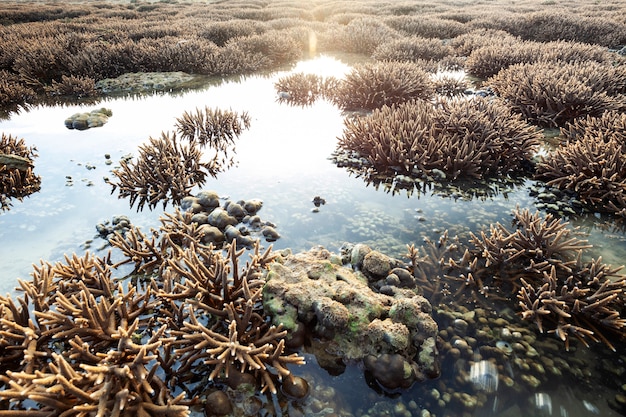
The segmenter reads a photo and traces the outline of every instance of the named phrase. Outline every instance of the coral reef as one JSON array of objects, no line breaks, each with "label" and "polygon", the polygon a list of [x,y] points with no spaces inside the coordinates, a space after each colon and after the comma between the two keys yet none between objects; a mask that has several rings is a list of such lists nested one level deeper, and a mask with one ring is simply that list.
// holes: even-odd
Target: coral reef
[{"label": "coral reef", "polygon": [[[245,266],[240,266],[240,259],[245,250],[237,250],[234,240],[225,255],[199,242],[194,225],[186,225],[171,215],[162,219],[163,228],[151,232],[150,239],[132,224],[124,237],[119,234],[110,240],[113,246],[122,251],[122,259],[113,266],[110,256],[102,258],[86,253],[82,258],[75,255],[53,265],[45,261],[35,268],[30,281],[19,280],[22,297],[0,297],[1,398],[5,407],[14,415],[81,415],[86,412],[101,415],[187,416],[203,394],[205,386],[199,383],[198,375],[203,375],[210,381],[226,381],[242,373],[249,375],[260,390],[277,394],[280,380],[294,381],[287,366],[303,364],[303,358],[296,354],[287,354],[284,339],[287,333],[281,326],[269,325],[262,308],[263,270],[276,258],[270,248],[262,253],[257,242]],[[112,274],[126,263],[135,263],[135,272],[129,278],[115,279]]]},{"label": "coral reef", "polygon": [[137,201],[137,210],[141,211],[146,203],[150,209],[155,207],[162,202],[164,209],[168,201],[179,203],[195,186],[204,184],[207,174],[215,174],[220,168],[212,163],[201,162],[201,152],[195,143],[191,142],[187,145],[180,144],[175,133],[162,133],[160,138],[149,138],[149,143],[139,146],[139,155],[135,161],[121,161],[119,169],[113,170],[113,174],[117,178],[117,182],[111,182],[112,192],[119,191],[119,198],[129,197],[131,208]]},{"label": "coral reef", "polygon": [[275,82],[275,88],[278,94],[278,101],[305,106],[313,104],[318,98],[325,98],[331,100],[340,81],[333,77],[322,77],[314,74],[297,73],[282,77]]},{"label": "coral reef", "polygon": [[562,62],[558,64],[540,62],[535,63],[513,65],[487,80],[487,84],[516,112],[532,123],[546,127],[559,127],[580,117],[592,116],[596,117],[607,111],[624,109],[626,67],[589,62],[581,63],[570,63]]},{"label": "coral reef", "polygon": [[[361,273],[343,265],[341,259],[322,248],[314,248],[307,252],[292,254],[283,252],[276,262],[270,265],[263,291],[264,306],[275,322],[295,331],[302,323],[314,336],[323,340],[324,350],[342,361],[365,360],[367,367],[384,389],[392,391],[398,388],[406,388],[418,381],[438,376],[439,370],[435,337],[438,327],[431,316],[431,307],[427,300],[420,295],[409,273],[401,267],[401,262],[388,257],[363,245],[345,247],[346,261],[356,267],[360,267]],[[398,380],[385,371],[389,357],[383,355],[393,355],[400,364],[402,378]],[[402,283],[398,275],[409,278]]]},{"label": "coral reef", "polygon": [[197,141],[199,145],[203,147],[208,146],[212,147],[219,151],[225,145],[232,145],[235,139],[239,137],[243,130],[250,128],[250,117],[245,111],[241,115],[231,110],[212,109],[206,106],[204,110],[197,108],[195,114],[188,112],[184,112],[182,116],[177,118],[175,126],[177,131],[181,137],[193,141]]},{"label": "coral reef", "polygon": [[626,293],[626,277],[618,272],[622,270],[603,263],[601,259],[582,260],[583,251],[592,247],[563,222],[549,214],[542,218],[537,211],[534,215],[528,210],[516,209],[513,214],[513,231],[498,223],[490,226],[489,231],[472,234],[468,247],[455,240],[450,240],[445,233],[438,242],[431,242],[419,249],[410,246],[408,254],[417,283],[423,287],[426,296],[434,302],[452,297],[459,302],[473,304],[487,299],[514,302],[519,306],[521,319],[534,321],[539,331],[553,333],[569,347],[572,337],[587,345],[591,342],[601,342],[614,349],[612,339],[620,340],[626,336],[626,321],[622,307]]},{"label": "coral reef", "polygon": [[419,65],[411,62],[397,62],[387,61],[356,65],[339,84],[334,95],[334,102],[341,108],[345,110],[371,110],[402,103],[416,99],[431,99],[435,91],[429,76]]},{"label": "coral reef", "polygon": [[509,112],[500,102],[478,98],[465,101],[441,101],[435,105],[422,101],[413,101],[395,106],[387,106],[374,111],[371,115],[346,119],[343,135],[339,140],[336,154],[355,153],[380,172],[390,171],[424,179],[433,178],[451,180],[466,177],[479,178],[520,173],[527,169],[542,134]]},{"label": "coral reef", "polygon": [[37,156],[35,147],[28,147],[24,140],[2,133],[0,140],[0,211],[4,211],[9,209],[11,205],[11,199],[15,198],[19,201],[35,192],[39,191],[41,182],[41,178],[33,173],[33,159]]},{"label": "coral reef", "polygon": [[95,127],[100,127],[109,121],[107,119],[113,115],[111,109],[101,108],[90,112],[76,113],[64,120],[65,126],[69,129],[84,130]]}]

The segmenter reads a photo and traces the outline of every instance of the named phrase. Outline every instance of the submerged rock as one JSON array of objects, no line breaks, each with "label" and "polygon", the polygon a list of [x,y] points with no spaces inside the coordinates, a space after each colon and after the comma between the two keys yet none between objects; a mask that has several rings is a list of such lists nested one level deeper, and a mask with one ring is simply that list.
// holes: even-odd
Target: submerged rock
[{"label": "submerged rock", "polygon": [[95,83],[96,88],[106,94],[127,93],[141,93],[159,91],[166,91],[176,89],[182,89],[191,86],[197,77],[186,73],[178,71],[179,72],[140,72],[123,74],[118,77],[99,80]]},{"label": "submerged rock", "polygon": [[113,115],[111,109],[102,108],[95,110],[90,112],[76,113],[64,120],[65,125],[68,129],[85,130],[90,128],[103,126],[109,120],[107,119]]},{"label": "submerged rock", "polygon": [[[275,324],[281,323],[289,330],[295,330],[301,322],[315,337],[322,339],[326,350],[342,361],[362,360],[371,355],[374,361],[386,354],[399,356],[413,370],[401,386],[410,386],[413,382],[438,376],[436,340],[438,327],[431,315],[432,309],[428,301],[413,289],[394,287],[390,295],[377,292],[369,286],[367,277],[362,272],[341,264],[341,258],[320,247],[316,247],[307,252],[295,254],[285,251],[278,261],[271,264],[263,292],[265,309],[272,317]],[[380,382],[384,389],[390,389],[389,384]]]}]

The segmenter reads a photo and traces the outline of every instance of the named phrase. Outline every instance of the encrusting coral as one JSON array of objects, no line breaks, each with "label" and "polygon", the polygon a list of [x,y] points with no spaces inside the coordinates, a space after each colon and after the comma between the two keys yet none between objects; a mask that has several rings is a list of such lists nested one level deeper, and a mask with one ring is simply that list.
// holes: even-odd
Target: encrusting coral
[{"label": "encrusting coral", "polygon": [[33,173],[33,159],[37,156],[35,147],[28,147],[24,140],[2,133],[0,140],[0,211],[8,210],[11,205],[11,199],[16,198],[19,202],[25,197],[40,190],[41,178]]},{"label": "encrusting coral", "polygon": [[[193,227],[177,221],[176,215],[162,219],[163,228],[151,232],[151,242],[136,226],[123,237],[119,235],[110,241],[114,247],[122,249],[122,258],[114,266],[110,257],[102,258],[86,253],[82,258],[75,255],[53,265],[45,262],[35,268],[30,281],[20,280],[21,297],[0,297],[0,399],[9,416],[33,415],[158,416],[189,416],[191,406],[198,403],[205,387],[198,385],[198,375],[204,375],[210,381],[226,381],[238,371],[252,375],[263,392],[277,393],[278,381],[292,378],[288,366],[303,364],[303,358],[296,354],[287,354],[284,340],[287,333],[281,326],[270,325],[263,311],[261,292],[264,281],[262,271],[274,258],[270,248],[261,253],[258,242],[244,267],[238,261],[246,250],[237,250],[233,240],[226,255],[200,243]],[[135,263],[135,270],[130,278],[118,280],[112,273],[128,262]],[[150,249],[141,251],[140,244]]]},{"label": "encrusting coral", "polygon": [[526,210],[516,209],[513,214],[512,231],[499,223],[490,226],[488,231],[472,234],[468,245],[462,245],[458,239],[450,239],[445,232],[438,242],[429,242],[421,248],[410,247],[407,255],[411,261],[413,274],[429,299],[443,302],[449,298],[472,306],[490,298],[517,305],[522,319],[534,322],[540,332],[554,333],[568,348],[573,338],[588,346],[590,342],[602,342],[614,351],[614,340],[622,340],[626,335],[626,320],[623,306],[626,296],[626,276],[619,273],[622,267],[613,267],[602,262],[601,258],[583,261],[583,251],[592,247],[586,241],[576,237],[577,230],[549,214],[544,217]]}]

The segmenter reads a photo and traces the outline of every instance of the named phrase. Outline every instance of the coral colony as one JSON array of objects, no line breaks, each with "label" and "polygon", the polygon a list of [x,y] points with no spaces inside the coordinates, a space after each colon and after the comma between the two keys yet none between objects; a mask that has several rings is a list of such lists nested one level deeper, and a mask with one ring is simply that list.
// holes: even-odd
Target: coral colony
[{"label": "coral colony", "polygon": [[41,178],[33,173],[34,165],[33,159],[37,156],[35,147],[28,147],[23,139],[19,139],[3,133],[0,139],[0,211],[4,211],[9,209],[11,205],[11,199],[15,198],[20,202],[25,197],[40,190]]},{"label": "coral colony", "polygon": [[[439,239],[408,247],[405,263],[357,242],[344,245],[339,256],[319,247],[300,254],[261,248],[260,237],[272,242],[280,237],[274,225],[259,220],[260,199],[220,202],[216,193],[195,190],[233,165],[236,140],[251,124],[249,113],[205,107],[183,113],[171,130],[140,145],[136,158],[122,161],[109,185],[139,211],[171,203],[176,209],[161,216],[161,227],[146,232],[128,222],[105,235],[113,249],[104,256],[71,254],[55,264],[43,261],[33,267],[32,280],[18,280],[17,295],[0,297],[0,416],[187,416],[199,410],[207,415],[228,415],[236,408],[246,415],[277,415],[286,402],[303,400],[310,394],[307,382],[291,370],[304,362],[301,350],[307,337],[334,371],[352,360],[361,363],[372,388],[392,395],[429,378],[450,375],[446,360],[469,365],[450,378],[458,389],[441,384],[426,396],[420,416],[431,416],[428,407],[442,411],[455,404],[470,412],[487,404],[487,395],[504,386],[512,392],[533,391],[565,371],[580,379],[580,369],[568,366],[562,355],[594,344],[615,351],[626,338],[626,278],[619,268],[585,256],[591,247],[557,210],[546,214],[517,207],[509,225],[497,223],[462,238],[441,231]],[[521,12],[468,5],[379,2],[335,3],[320,0],[289,5],[271,1],[200,3],[91,3],[63,5],[2,3],[0,45],[0,101],[4,117],[38,104],[93,103],[108,95],[166,92],[187,88],[197,78],[275,71],[318,52],[355,54],[360,59],[342,79],[299,73],[281,77],[274,85],[280,103],[307,106],[322,98],[332,103],[346,116],[332,161],[371,182],[383,182],[410,191],[423,185],[464,187],[465,182],[533,181],[573,202],[567,214],[605,213],[621,220],[626,216],[626,115],[626,62],[623,58],[626,26],[602,8],[553,9],[547,4]],[[40,189],[41,179],[34,173],[36,148],[4,132],[0,141],[0,212]],[[89,122],[87,113],[67,118],[66,127],[79,130],[103,125],[111,112],[102,107],[100,119]],[[560,141],[540,154],[547,128],[558,129]],[[492,317],[494,302],[513,311],[511,317]],[[625,386],[611,405],[626,414]],[[551,336],[543,354],[534,347],[542,333]],[[537,407],[546,405],[545,397],[536,396]]]}]

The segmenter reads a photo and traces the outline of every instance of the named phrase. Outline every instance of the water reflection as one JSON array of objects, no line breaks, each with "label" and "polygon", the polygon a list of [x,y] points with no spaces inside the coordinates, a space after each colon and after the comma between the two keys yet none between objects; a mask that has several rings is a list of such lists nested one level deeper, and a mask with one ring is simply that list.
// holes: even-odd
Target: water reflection
[{"label": "water reflection", "polygon": [[[420,244],[426,238],[435,240],[445,229],[462,236],[496,222],[509,223],[511,211],[515,206],[532,207],[535,200],[528,194],[527,183],[491,183],[479,191],[463,194],[469,187],[460,187],[456,192],[430,185],[429,189],[364,178],[334,164],[330,159],[343,128],[343,114],[330,103],[320,100],[307,108],[279,105],[273,82],[286,72],[214,81],[201,88],[178,94],[160,94],[111,98],[93,104],[33,107],[0,122],[0,131],[21,137],[38,148],[37,172],[42,178],[41,190],[0,216],[0,291],[9,292],[16,286],[16,278],[27,278],[34,263],[41,259],[53,262],[74,251],[81,252],[85,242],[96,234],[95,225],[118,215],[127,215],[134,224],[147,228],[157,226],[161,210],[135,212],[126,200],[117,199],[104,179],[123,156],[137,154],[137,147],[151,137],[158,137],[162,131],[172,131],[177,117],[196,108],[215,107],[249,113],[251,120],[250,129],[241,133],[236,148],[236,166],[209,181],[203,188],[214,190],[223,198],[244,199],[259,198],[263,200],[262,218],[276,224],[282,237],[274,243],[274,249],[289,248],[296,252],[321,244],[336,253],[345,241],[364,242],[392,256],[403,257],[408,243]],[[300,371],[317,390],[333,388],[334,393],[324,393],[321,397],[334,397],[338,404],[355,413],[374,409],[394,415],[406,415],[401,407],[417,416],[428,403],[435,409],[438,403],[431,392],[445,383],[455,388],[454,374],[445,373],[440,381],[431,381],[412,389],[398,398],[383,397],[369,389],[360,371],[348,366],[344,373],[332,379],[311,360]],[[473,415],[531,415],[529,398],[536,398],[535,393],[510,391],[504,396],[499,388],[497,401],[492,397],[483,410],[477,409]],[[63,123],[68,116],[105,105],[113,113],[105,126],[82,131],[68,130]],[[594,226],[592,240],[607,255],[609,264],[624,258],[624,230],[604,230]],[[348,69],[346,63],[327,57],[298,64],[292,71],[339,76]],[[568,410],[568,416],[592,415],[583,407]],[[326,204],[315,207],[314,197],[324,198]],[[553,413],[557,410],[555,395],[551,394]],[[617,415],[603,406],[602,415]],[[453,369],[453,363],[443,363],[442,367]],[[540,408],[545,412],[547,402],[545,398]],[[114,164],[107,165],[107,154]],[[481,375],[491,370],[483,367]],[[588,398],[591,405],[598,399]]]}]

